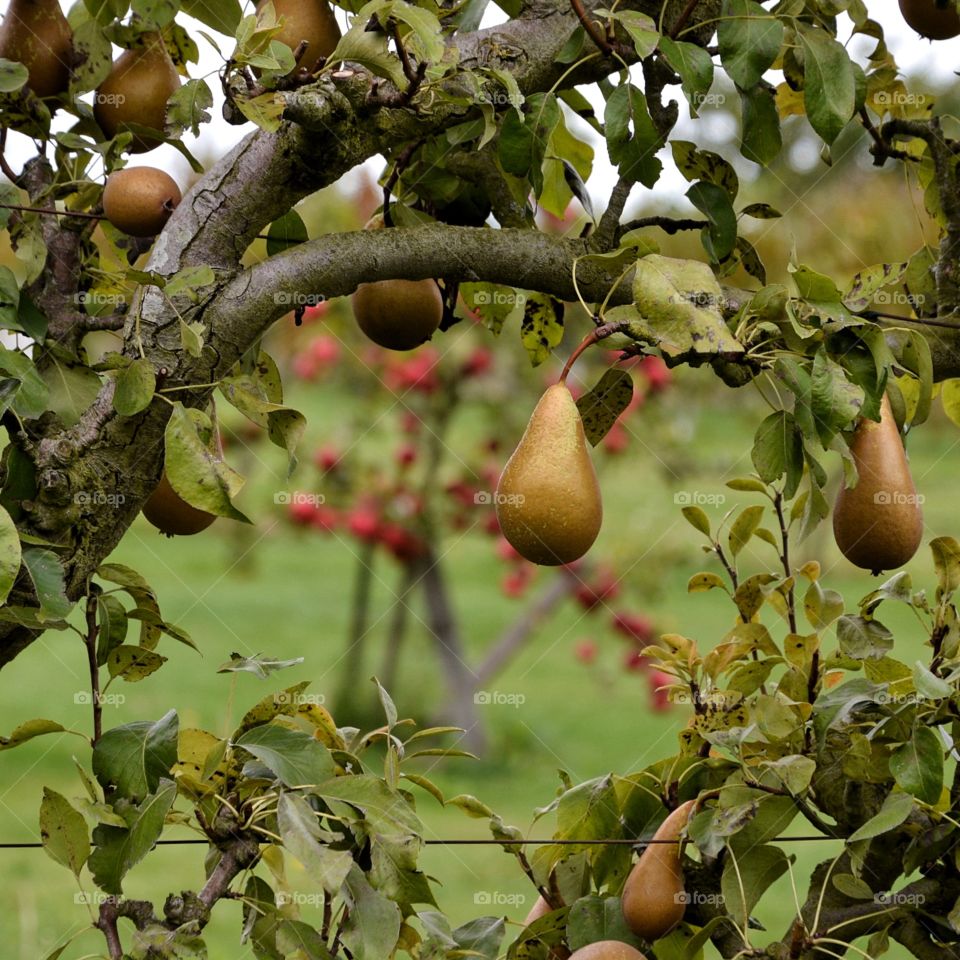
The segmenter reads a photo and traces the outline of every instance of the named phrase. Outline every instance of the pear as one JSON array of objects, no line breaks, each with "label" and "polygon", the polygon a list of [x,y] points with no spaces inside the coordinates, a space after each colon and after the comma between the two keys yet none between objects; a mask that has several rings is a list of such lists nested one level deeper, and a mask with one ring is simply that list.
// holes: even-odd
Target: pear
[{"label": "pear", "polygon": [[185,501],[176,493],[164,472],[158,485],[142,509],[143,516],[154,526],[168,537],[196,535],[206,529],[216,520],[216,516],[196,508]]},{"label": "pear", "polygon": [[583,556],[595,541],[602,523],[602,502],[596,475],[589,453],[579,410],[566,384],[558,383],[547,389],[536,406],[520,442],[504,468],[496,492],[496,511],[501,531],[517,552],[532,562],[544,565],[568,564]]},{"label": "pear", "polygon": [[[328,57],[334,50],[341,36],[340,30],[333,12],[325,0],[272,0],[277,21],[283,18],[283,26],[275,38],[295,52],[301,41],[307,41],[308,45],[300,61],[301,66],[312,67],[322,57]],[[262,14],[269,0],[258,0],[257,13]]]},{"label": "pear", "polygon": [[22,63],[28,70],[28,87],[40,98],[56,96],[65,92],[68,88],[72,55],[72,32],[57,0],[12,0],[0,26],[0,57]]},{"label": "pear", "polygon": [[646,960],[645,956],[629,944],[619,941],[606,940],[595,942],[580,948],[571,955],[569,960]]},{"label": "pear", "polygon": [[541,894],[537,899],[523,922],[524,927],[528,926],[552,911],[553,910]]},{"label": "pear", "polygon": [[153,167],[144,166],[123,169],[113,173],[107,178],[102,201],[105,215],[112,225],[132,237],[153,237],[160,233],[175,208],[182,199],[181,192],[176,182],[164,171]]},{"label": "pear", "polygon": [[400,351],[411,350],[429,340],[440,324],[443,314],[443,301],[437,284],[431,279],[413,281],[394,279],[361,284],[353,295],[352,302],[355,317],[360,328],[371,341],[385,348]]},{"label": "pear", "polygon": [[644,850],[628,877],[621,896],[621,907],[625,921],[632,931],[645,940],[654,941],[668,934],[682,920],[685,909],[685,897],[679,840],[696,802],[691,800],[680,805],[665,819],[656,832],[653,839],[666,842],[653,843]]},{"label": "pear", "polygon": [[902,442],[887,395],[882,400],[879,423],[862,417],[854,431],[849,447],[858,473],[858,483],[852,488],[841,487],[834,509],[833,524],[835,540],[842,553],[850,562],[875,574],[902,566],[912,558],[920,545],[923,529],[922,513]]},{"label": "pear", "polygon": [[900,11],[907,24],[922,36],[932,40],[941,40],[953,38],[960,34],[960,17],[951,0],[899,0]]},{"label": "pear", "polygon": [[[95,93],[94,116],[108,139],[112,139],[131,122],[163,132],[166,120],[167,101],[180,87],[180,76],[159,33],[146,33],[137,46],[123,53],[113,65],[111,72]],[[163,141],[159,138],[134,136],[130,149],[136,153],[151,151]]]}]

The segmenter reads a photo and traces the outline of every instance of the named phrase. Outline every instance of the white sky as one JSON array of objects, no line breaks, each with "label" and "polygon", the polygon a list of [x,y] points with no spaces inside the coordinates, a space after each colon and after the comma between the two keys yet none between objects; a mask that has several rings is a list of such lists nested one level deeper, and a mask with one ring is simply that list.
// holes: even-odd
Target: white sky
[{"label": "white sky", "polygon": [[[947,81],[960,65],[960,38],[933,44],[916,36],[903,22],[894,0],[870,0],[872,16],[883,24],[888,45],[904,73],[924,73],[932,80]],[[214,93],[215,103],[211,112],[212,122],[202,128],[199,139],[187,134],[183,141],[197,157],[220,156],[253,129],[252,125],[232,126],[223,121],[220,109],[222,101],[217,75],[221,61],[219,56],[199,34],[194,33],[200,48],[200,65],[191,67],[191,76],[206,76]],[[592,129],[575,119],[571,124],[578,136],[592,143],[595,150],[594,171],[587,185],[601,210],[615,179],[604,146]],[[161,166],[182,182],[186,179],[189,169],[181,155],[171,147],[165,146],[144,155],[133,156],[131,164]],[[666,154],[664,175],[656,188],[659,196],[680,197],[689,186],[672,166]],[[31,141],[14,133],[8,145],[8,155],[16,170],[32,153]],[[703,132],[696,139],[709,139],[710,122],[729,124],[729,115],[707,108],[701,110],[697,128]],[[692,129],[685,103],[681,101],[681,122],[676,132],[681,136]],[[872,41],[859,39],[851,49],[860,57],[872,47]],[[379,176],[383,166],[381,158],[372,158],[366,165],[373,177]],[[483,21],[485,26],[504,18],[498,8]],[[60,114],[58,129],[68,127],[70,118]],[[186,18],[187,25],[210,32],[208,28]],[[225,55],[230,52],[231,42],[225,39],[223,45]],[[849,20],[841,18],[842,29],[849,29]],[[249,12],[254,6],[250,0],[244,5]],[[678,100],[682,98],[678,87],[673,89]],[[345,15],[337,10],[338,16],[345,25]],[[0,1],[0,6],[5,10],[9,3]],[[60,3],[66,11],[70,3]]]}]

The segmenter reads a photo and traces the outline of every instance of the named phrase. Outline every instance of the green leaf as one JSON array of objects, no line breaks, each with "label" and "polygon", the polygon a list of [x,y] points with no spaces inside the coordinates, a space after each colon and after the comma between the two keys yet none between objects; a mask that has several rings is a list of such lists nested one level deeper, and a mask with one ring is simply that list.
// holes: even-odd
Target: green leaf
[{"label": "green leaf", "polygon": [[133,416],[148,408],[153,398],[156,387],[156,378],[152,363],[145,358],[138,358],[119,371],[116,378],[116,386],[113,399],[114,410],[122,416]]},{"label": "green leaf", "polygon": [[788,477],[787,487],[794,492],[802,472],[803,462],[802,439],[798,431],[792,414],[780,410],[768,416],[758,427],[751,454],[752,462],[761,480],[770,483],[777,481],[786,473]]},{"label": "green leaf", "polygon": [[36,737],[53,733],[65,732],[65,728],[60,723],[44,719],[34,719],[21,724],[13,730],[9,737],[0,737],[0,751],[12,749]]},{"label": "green leaf", "polygon": [[366,774],[360,774],[347,777],[337,777],[322,784],[313,791],[325,800],[340,800],[357,808],[363,813],[369,828],[378,834],[389,836],[419,834],[423,828],[418,817],[402,794],[392,791],[383,780]]},{"label": "green leaf", "polygon": [[320,828],[314,811],[302,796],[285,792],[280,795],[277,810],[277,826],[286,850],[304,866],[311,878],[317,881],[328,895],[334,896],[338,893],[353,863],[353,859],[349,850],[334,850],[323,844],[330,839]]},{"label": "green leaf", "polygon": [[588,393],[581,396],[577,401],[586,436],[591,445],[596,446],[610,430],[618,418],[628,406],[633,396],[633,380],[626,370],[611,368],[606,371],[599,382]]},{"label": "green leaf", "polygon": [[57,356],[50,354],[52,362],[43,368],[41,375],[49,391],[48,408],[58,415],[68,428],[78,423],[83,413],[89,408],[96,398],[102,385],[99,375],[89,368],[80,364],[73,364],[61,361]]},{"label": "green leaf", "polygon": [[128,645],[123,645],[111,650],[107,658],[107,667],[111,677],[118,677],[128,682],[137,682],[152,674],[166,662],[167,658],[141,647]]},{"label": "green leaf", "polygon": [[171,299],[186,294],[195,302],[199,302],[200,296],[199,291],[203,288],[211,286],[217,281],[211,266],[197,266],[185,267],[166,280],[163,286],[164,293]]},{"label": "green leaf", "polygon": [[680,172],[688,181],[693,182],[700,180],[723,188],[731,201],[735,199],[739,191],[739,179],[732,165],[717,153],[700,149],[691,141],[675,140],[670,143],[675,164]]},{"label": "green leaf", "polygon": [[24,64],[0,57],[0,93],[11,93],[20,90],[26,83],[29,76],[27,68]]},{"label": "green leaf", "polygon": [[636,307],[661,340],[660,349],[670,356],[685,354],[742,353],[744,349],[730,333],[720,311],[722,293],[718,282],[708,265],[697,261],[674,259],[652,254],[639,260],[636,265],[633,288]]},{"label": "green leaf", "polygon": [[662,170],[662,162],[655,156],[663,144],[662,140],[650,116],[644,94],[632,84],[627,83],[617,86],[606,101],[604,123],[609,160],[616,165],[621,176],[650,188],[656,184]]},{"label": "green leaf", "polygon": [[50,399],[50,392],[45,382],[38,373],[32,361],[21,352],[9,349],[0,343],[0,370],[21,382],[20,388],[17,392],[13,406],[14,411],[20,416],[27,419],[37,418],[47,409]]},{"label": "green leaf", "polygon": [[113,594],[102,594],[97,597],[97,622],[98,626],[97,649],[97,666],[104,666],[111,651],[123,644],[128,631],[128,618],[125,609],[119,599]]},{"label": "green leaf", "polygon": [[39,816],[41,838],[45,852],[55,861],[71,870],[74,875],[78,877],[90,853],[90,843],[87,825],[83,815],[72,807],[65,797],[49,788],[44,787]]},{"label": "green leaf", "polygon": [[744,157],[762,166],[768,166],[779,155],[782,145],[782,137],[779,114],[773,92],[763,84],[748,91],[740,90],[741,114],[741,152]]},{"label": "green leaf", "polygon": [[681,512],[690,525],[709,538],[711,530],[710,522],[705,512],[699,506],[684,506]]},{"label": "green leaf", "polygon": [[224,463],[213,455],[200,438],[195,421],[180,402],[176,402],[165,430],[165,472],[174,491],[191,505],[208,513],[250,523],[249,519],[232,505],[231,498],[238,492],[242,479]]},{"label": "green leaf", "polygon": [[707,217],[708,226],[702,235],[704,247],[713,262],[718,263],[726,259],[733,251],[737,238],[737,219],[727,190],[715,184],[701,181],[691,186],[686,195],[691,203]]},{"label": "green leaf", "polygon": [[166,817],[177,797],[177,786],[172,780],[159,780],[157,792],[145,797],[140,805],[126,801],[117,802],[114,807],[127,823],[127,829],[101,824],[92,831],[95,848],[89,858],[88,864],[95,881],[106,893],[121,895],[123,877],[149,853],[162,833]]},{"label": "green leaf", "polygon": [[333,774],[334,762],[329,750],[321,743],[306,733],[275,724],[269,723],[252,728],[234,742],[264,763],[287,787],[315,786],[324,782]]},{"label": "green leaf", "polygon": [[292,209],[281,217],[270,224],[267,235],[267,255],[272,257],[287,250],[292,247],[306,242],[309,238],[307,228],[302,218],[296,210]]},{"label": "green leaf", "polygon": [[936,574],[938,579],[938,599],[950,595],[960,588],[960,543],[952,537],[937,537],[930,542]]},{"label": "green leaf", "polygon": [[[714,78],[714,63],[709,53],[697,44],[674,40],[665,36],[659,40],[660,50],[670,67],[680,76],[683,91],[688,101],[690,116],[696,118],[699,110],[709,99],[708,94]],[[721,97],[717,97],[717,102],[722,102]]]},{"label": "green leaf", "polygon": [[452,931],[452,937],[461,950],[485,960],[495,960],[499,956],[501,943],[505,934],[505,922],[503,917],[480,917],[463,924]]},{"label": "green leaf", "polygon": [[213,95],[207,82],[202,79],[191,79],[182,84],[168,100],[166,117],[168,126],[175,132],[189,131],[197,138],[200,134],[201,125],[209,123],[211,119],[209,111],[214,105]]},{"label": "green leaf", "polygon": [[925,699],[940,700],[951,696],[954,690],[950,683],[934,674],[922,661],[917,660],[913,666],[912,677],[917,693]]},{"label": "green leaf", "polygon": [[530,358],[532,366],[538,366],[550,357],[552,350],[560,344],[563,336],[563,304],[547,294],[532,292],[525,295],[523,315],[521,326],[521,340]]},{"label": "green leaf", "polygon": [[245,657],[240,654],[233,653],[230,660],[219,666],[216,673],[243,672],[250,672],[262,679],[266,679],[269,675],[280,670],[299,665],[304,662],[304,658],[280,659],[258,655],[250,657]]},{"label": "green leaf", "polygon": [[764,505],[753,505],[745,508],[731,526],[728,537],[728,545],[733,556],[737,556],[752,538],[763,517],[765,510]]},{"label": "green leaf", "polygon": [[360,867],[352,864],[342,894],[349,910],[349,916],[343,928],[342,939],[354,960],[380,960],[393,955],[400,934],[401,914],[398,906],[372,887]]},{"label": "green leaf", "polygon": [[595,895],[588,895],[579,899],[571,905],[567,920],[567,936],[570,949],[575,951],[591,943],[607,940],[614,940],[629,944],[638,948],[644,945],[632,932],[624,919],[619,897],[603,897]]},{"label": "green leaf", "polygon": [[901,825],[908,818],[914,807],[914,799],[909,793],[891,792],[886,798],[880,810],[849,837],[847,843],[853,843],[874,838],[890,831]]},{"label": "green leaf", "polygon": [[8,329],[19,330],[20,326],[18,321],[20,297],[19,286],[15,275],[6,267],[0,265],[0,325]]},{"label": "green leaf", "polygon": [[400,90],[406,89],[407,84],[400,61],[388,48],[386,34],[380,31],[375,32],[367,31],[367,20],[358,16],[350,30],[341,37],[335,49],[328,59],[329,64],[344,61],[354,62],[364,67],[375,75],[389,80]]},{"label": "green leaf", "polygon": [[890,770],[901,789],[925,803],[933,804],[939,801],[943,786],[944,764],[944,746],[936,731],[926,726],[920,725],[915,728],[912,739],[896,748],[889,757]]},{"label": "green leaf", "polygon": [[22,553],[19,533],[13,520],[4,508],[0,505],[0,604],[5,603],[11,591],[20,569]]},{"label": "green leaf", "polygon": [[749,90],[756,87],[764,73],[769,69],[777,57],[783,42],[784,30],[783,23],[753,0],[725,0],[717,29],[720,58],[726,72],[741,90]]},{"label": "green leaf", "polygon": [[815,132],[828,144],[832,144],[856,110],[856,82],[852,63],[845,48],[824,29],[812,27],[798,20],[797,24],[804,55],[804,103],[808,119]]},{"label": "green leaf", "polygon": [[761,845],[751,849],[745,854],[736,855],[730,849],[721,878],[721,888],[725,910],[742,929],[747,929],[751,913],[763,894],[787,871],[790,861],[781,848],[768,845]]},{"label": "green leaf", "polygon": [[878,621],[858,616],[842,616],[837,621],[837,638],[841,652],[846,656],[856,660],[879,659],[888,653],[893,647],[893,634]]},{"label": "green leaf", "polygon": [[313,927],[300,920],[283,920],[277,931],[276,938],[277,948],[284,957],[294,956],[303,960],[331,960],[331,955],[321,934]]},{"label": "green leaf", "polygon": [[821,347],[815,355],[811,375],[811,407],[817,431],[824,448],[828,447],[832,439],[842,429],[849,426],[859,414],[864,396],[863,389],[849,380],[845,370],[829,356],[825,348]]},{"label": "green leaf", "polygon": [[242,12],[239,0],[180,0],[180,7],[185,14],[195,17],[203,23],[215,30],[228,36],[235,34],[240,23]]},{"label": "green leaf", "polygon": [[113,786],[120,797],[136,801],[157,790],[162,777],[166,777],[177,760],[178,715],[172,709],[157,722],[137,721],[107,730],[94,747],[92,761],[93,772],[103,789]]},{"label": "green leaf", "polygon": [[39,601],[40,609],[38,616],[40,620],[60,620],[66,617],[73,607],[73,603],[67,599],[65,592],[64,573],[60,559],[50,550],[34,547],[30,547],[22,551],[22,562],[33,584]]}]

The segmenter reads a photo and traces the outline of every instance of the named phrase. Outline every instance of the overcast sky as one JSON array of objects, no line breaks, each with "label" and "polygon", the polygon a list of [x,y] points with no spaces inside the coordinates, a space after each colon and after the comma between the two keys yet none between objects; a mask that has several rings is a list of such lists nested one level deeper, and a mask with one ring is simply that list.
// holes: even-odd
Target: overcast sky
[{"label": "overcast sky", "polygon": [[[904,25],[894,0],[870,0],[872,16],[883,24],[888,45],[904,73],[924,72],[933,79],[946,81],[960,65],[960,38],[933,44],[918,37]],[[187,134],[185,143],[198,156],[220,155],[252,129],[252,125],[237,127],[224,122],[220,113],[221,98],[216,74],[221,62],[219,56],[199,34],[195,34],[201,53],[201,63],[190,70],[193,77],[207,76],[216,99],[211,123],[203,127],[199,140]],[[575,133],[591,141],[595,149],[594,172],[588,184],[592,194],[602,206],[615,179],[603,147],[596,135],[586,124],[575,124]],[[183,158],[171,147],[162,147],[148,154],[133,157],[130,163],[161,166],[182,181],[186,179],[189,168]],[[656,188],[659,193],[683,194],[688,186],[667,161],[664,176]],[[8,146],[8,155],[16,168],[31,155],[31,144],[24,138],[14,133]],[[858,40],[852,49],[860,57],[872,47],[872,41]],[[374,158],[366,164],[373,176],[379,176],[383,161]],[[711,110],[701,109],[701,117],[708,126],[711,121]],[[70,118],[61,114],[57,126],[61,129],[69,125]],[[485,25],[504,17],[496,8],[495,15],[486,17]],[[728,122],[727,115],[714,111],[712,120]],[[231,44],[225,40],[223,44],[224,53],[229,54]],[[842,29],[849,30],[849,21],[841,17]],[[682,137],[684,129],[692,129],[683,122],[678,132]],[[9,3],[0,0],[0,9],[5,10]],[[687,117],[687,111],[683,105],[680,116]],[[252,9],[254,3],[248,2],[245,7]],[[192,26],[209,30],[194,22]],[[70,3],[61,3],[66,10]],[[345,22],[342,12],[337,15]],[[680,88],[673,88],[678,96]]]}]

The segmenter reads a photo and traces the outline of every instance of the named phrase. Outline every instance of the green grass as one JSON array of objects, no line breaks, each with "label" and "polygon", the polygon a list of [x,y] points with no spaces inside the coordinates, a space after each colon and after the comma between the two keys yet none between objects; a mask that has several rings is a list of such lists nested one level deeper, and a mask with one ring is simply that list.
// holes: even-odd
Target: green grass
[{"label": "green grass", "polygon": [[[223,734],[252,702],[279,686],[309,678],[313,690],[332,698],[348,626],[352,560],[349,542],[290,531],[272,505],[282,458],[258,448],[259,467],[244,504],[259,525],[247,532],[221,521],[201,538],[166,541],[139,520],[112,557],[143,572],[156,588],[166,616],[191,631],[203,655],[165,639],[160,649],[172,662],[140,685],[111,688],[128,699],[105,713],[108,726],[178,710],[182,726],[201,726]],[[480,761],[449,761],[424,767],[448,794],[474,794],[531,835],[547,836],[549,820],[531,826],[533,810],[554,797],[560,768],[576,780],[636,770],[675,750],[677,730],[687,721],[683,707],[662,715],[649,712],[644,678],[619,670],[622,645],[570,603],[545,622],[536,637],[492,687],[524,698],[522,705],[481,708],[489,733],[489,747]],[[687,597],[685,581],[705,564],[697,534],[683,522],[673,501],[677,489],[723,494],[722,480],[748,471],[751,433],[762,412],[728,391],[711,394],[692,414],[678,392],[664,411],[676,434],[646,452],[640,443],[609,466],[603,477],[607,522],[596,552],[612,556],[626,576],[629,606],[647,608],[661,628],[694,636],[704,650],[716,643],[732,623],[732,609],[719,594]],[[4,960],[35,960],[88,921],[68,873],[39,851],[0,851],[9,907],[0,913]],[[88,730],[88,708],[73,699],[85,686],[85,662],[76,635],[51,633],[4,671],[0,733],[33,716],[47,716],[77,730]],[[439,904],[456,922],[489,912],[522,919],[532,891],[510,857],[495,847],[428,847],[423,860],[429,873],[440,879]],[[0,756],[0,841],[33,840],[37,834],[37,809],[44,784],[73,797],[81,792],[71,758],[86,756],[82,740],[66,735],[40,739]],[[451,544],[450,567],[455,603],[472,657],[477,661],[519,609],[496,587],[503,572],[486,539],[476,537]],[[958,441],[954,427],[938,422],[918,432],[911,447],[916,478],[926,495],[927,537],[958,532],[952,511],[953,477],[946,457]],[[203,880],[198,852],[166,847],[130,873],[126,894],[161,899],[170,890],[195,889]],[[423,631],[415,632],[394,694],[399,706],[428,719],[440,701],[440,685]],[[852,605],[874,582],[841,563],[826,531],[798,550],[798,559],[814,555]],[[430,840],[486,836],[484,825],[423,795],[418,805]],[[264,683],[250,675],[217,675],[216,668],[234,652],[304,658],[304,663]],[[230,903],[220,907],[208,933],[211,960],[251,956],[238,945],[239,909]],[[781,936],[792,913],[792,894],[783,880],[756,912],[773,936]],[[923,652],[910,618],[894,613],[884,618],[898,633],[897,655],[909,663]],[[837,848],[828,842],[790,846],[802,896],[810,866]],[[571,655],[576,640],[591,634],[603,642],[599,663],[587,669]],[[374,609],[384,610],[397,573],[386,559],[377,566]],[[312,396],[311,435],[321,437],[334,415]],[[924,550],[911,565],[916,586],[930,585],[931,564]],[[92,932],[63,955],[69,960],[103,948]],[[366,675],[379,671],[379,632]],[[310,880],[291,867],[293,885],[310,891]],[[700,467],[676,480],[670,471],[699,462]],[[744,563],[767,566],[770,557],[757,554]]]}]

